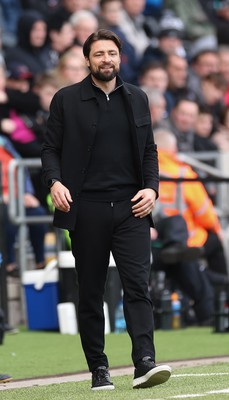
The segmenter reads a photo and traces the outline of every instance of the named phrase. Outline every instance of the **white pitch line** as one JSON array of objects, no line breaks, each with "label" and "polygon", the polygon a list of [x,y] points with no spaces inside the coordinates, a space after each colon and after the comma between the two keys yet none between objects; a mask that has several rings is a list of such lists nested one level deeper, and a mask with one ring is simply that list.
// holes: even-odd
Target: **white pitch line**
[{"label": "white pitch line", "polygon": [[209,394],[214,394],[223,393],[224,394],[229,393],[229,387],[228,389],[224,389],[215,391],[216,390],[207,392]]},{"label": "white pitch line", "polygon": [[229,375],[229,372],[224,372],[220,373],[195,373],[179,374],[171,375],[171,378],[188,377],[193,377],[210,376],[216,376],[225,375]]},{"label": "white pitch line", "polygon": [[201,393],[203,394],[193,394],[179,395],[170,397],[168,398],[175,399],[179,399],[190,398],[205,397],[206,395],[206,393]]},{"label": "white pitch line", "polygon": [[174,399],[187,398],[202,397],[206,396],[208,394],[225,394],[229,393],[229,388],[227,389],[217,390],[205,392],[201,394],[192,394],[178,395],[169,397],[169,398]]},{"label": "white pitch line", "polygon": [[[200,394],[201,393],[193,394],[188,394],[172,396],[166,397],[166,399],[180,399],[191,398],[204,397],[208,394],[228,394],[229,392],[229,388],[227,389],[217,390],[205,392]],[[159,398],[157,399],[143,399],[146,400],[165,400],[165,398]]]}]

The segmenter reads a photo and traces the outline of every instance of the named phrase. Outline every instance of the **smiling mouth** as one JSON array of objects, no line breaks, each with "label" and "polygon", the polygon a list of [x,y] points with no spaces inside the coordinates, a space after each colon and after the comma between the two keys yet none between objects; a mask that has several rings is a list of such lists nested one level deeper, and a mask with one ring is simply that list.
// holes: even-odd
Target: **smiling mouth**
[{"label": "smiling mouth", "polygon": [[113,66],[111,65],[104,65],[100,67],[102,70],[108,70],[113,69]]}]

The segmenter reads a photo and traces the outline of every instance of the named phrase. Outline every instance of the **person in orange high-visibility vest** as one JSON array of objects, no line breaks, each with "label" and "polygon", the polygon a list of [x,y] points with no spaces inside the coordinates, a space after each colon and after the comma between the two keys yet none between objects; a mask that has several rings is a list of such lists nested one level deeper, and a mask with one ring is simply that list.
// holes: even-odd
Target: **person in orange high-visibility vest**
[{"label": "person in orange high-visibility vest", "polygon": [[[188,233],[187,245],[190,247],[203,247],[203,254],[207,261],[209,271],[212,272],[212,278],[215,274],[222,274],[227,281],[227,266],[222,243],[223,235],[221,225],[211,200],[203,184],[199,181],[190,182],[184,181],[180,183],[161,181],[159,188],[158,212],[163,216],[171,216],[181,214],[186,222]],[[177,139],[173,133],[163,129],[155,131],[155,140],[158,146],[159,166],[160,176],[166,177],[185,178],[197,178],[197,173],[188,165],[180,161],[177,154]]]}]

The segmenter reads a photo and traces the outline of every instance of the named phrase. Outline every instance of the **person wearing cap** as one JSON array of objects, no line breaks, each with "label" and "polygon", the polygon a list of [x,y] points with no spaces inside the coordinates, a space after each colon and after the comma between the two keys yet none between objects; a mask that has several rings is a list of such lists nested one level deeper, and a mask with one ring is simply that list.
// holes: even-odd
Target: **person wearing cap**
[{"label": "person wearing cap", "polygon": [[145,51],[143,56],[142,65],[145,65],[145,63],[155,60],[163,62],[165,61],[168,54],[174,53],[182,57],[186,57],[186,52],[183,41],[184,33],[184,25],[181,19],[176,17],[170,10],[165,10],[159,22],[159,29],[157,37],[157,42],[151,42]]},{"label": "person wearing cap", "polygon": [[167,10],[162,17],[160,21],[159,28],[159,34],[158,36],[160,49],[166,54],[175,53],[181,56],[185,57],[186,53],[183,43],[184,34],[185,32],[184,25],[181,19],[177,17]]},{"label": "person wearing cap", "polygon": [[216,39],[212,39],[212,37],[204,37],[193,42],[192,47],[189,52],[188,56],[190,65],[187,86],[199,96],[200,94],[200,83],[201,79],[212,73],[218,73],[220,67],[219,60],[218,45]]}]

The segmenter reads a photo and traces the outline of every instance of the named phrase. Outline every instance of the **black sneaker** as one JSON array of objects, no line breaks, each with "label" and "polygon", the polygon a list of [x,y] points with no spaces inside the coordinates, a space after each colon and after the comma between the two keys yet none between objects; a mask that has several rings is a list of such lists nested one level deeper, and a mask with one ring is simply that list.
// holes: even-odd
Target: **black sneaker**
[{"label": "black sneaker", "polygon": [[153,360],[149,357],[144,357],[137,365],[135,369],[134,375],[133,386],[134,389],[143,388],[149,388],[165,382],[170,378],[171,373],[171,369],[170,367],[166,365],[162,365],[156,366]]},{"label": "black sneaker", "polygon": [[8,382],[12,380],[12,377],[9,375],[4,374],[0,374],[0,383],[4,383]]},{"label": "black sneaker", "polygon": [[113,384],[110,380],[110,376],[108,368],[104,366],[100,366],[102,367],[98,367],[92,374],[92,385],[91,389],[94,390],[112,390],[114,389],[114,385]]}]

